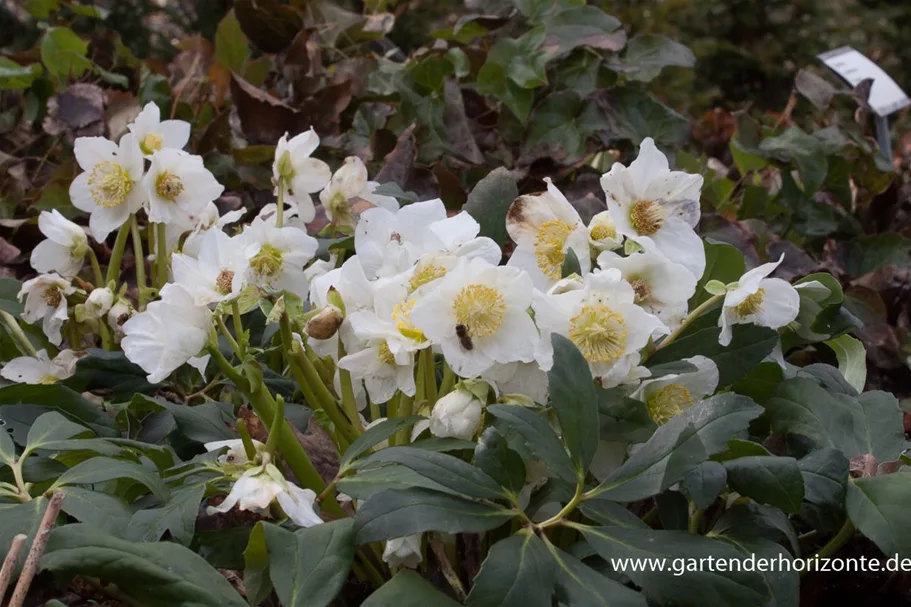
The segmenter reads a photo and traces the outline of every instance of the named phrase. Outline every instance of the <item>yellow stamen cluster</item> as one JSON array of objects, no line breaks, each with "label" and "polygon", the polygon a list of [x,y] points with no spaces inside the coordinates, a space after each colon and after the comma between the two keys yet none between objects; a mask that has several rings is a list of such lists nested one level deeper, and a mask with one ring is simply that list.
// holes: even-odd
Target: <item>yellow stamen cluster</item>
[{"label": "yellow stamen cluster", "polygon": [[411,312],[416,303],[417,299],[409,299],[398,303],[393,307],[392,317],[396,324],[397,330],[404,336],[410,339],[421,342],[426,341],[426,337],[421,330],[417,329],[412,323],[411,318]]},{"label": "yellow stamen cluster", "polygon": [[605,221],[601,221],[595,225],[591,226],[590,233],[590,237],[594,240],[599,242],[608,239],[616,238],[616,230],[613,225]]},{"label": "yellow stamen cluster", "polygon": [[412,293],[420,287],[444,276],[447,272],[446,268],[432,264],[427,264],[414,272],[409,281],[409,293]]},{"label": "yellow stamen cluster", "polygon": [[385,364],[389,364],[390,365],[395,364],[395,359],[393,354],[392,354],[387,342],[383,341],[379,348],[379,352],[378,354],[379,360]]},{"label": "yellow stamen cluster", "polygon": [[282,264],[282,252],[271,244],[263,244],[259,252],[250,260],[251,266],[259,275],[269,277],[273,276],[281,270]]},{"label": "yellow stamen cluster", "polygon": [[655,422],[659,424],[665,423],[694,404],[695,400],[689,390],[678,384],[670,384],[660,389],[649,398],[647,402],[647,407],[650,415]]},{"label": "yellow stamen cluster", "polygon": [[735,309],[737,313],[740,317],[746,317],[757,313],[761,308],[764,298],[764,289],[760,289],[746,297]]},{"label": "yellow stamen cluster", "polygon": [[156,192],[162,198],[171,202],[175,202],[177,198],[184,190],[184,186],[178,175],[165,171],[157,176],[156,183]]},{"label": "yellow stamen cluster", "polygon": [[623,317],[613,310],[603,305],[591,305],[583,307],[579,313],[570,320],[569,338],[589,361],[595,363],[601,363],[612,362],[625,354],[628,331]]},{"label": "yellow stamen cluster", "polygon": [[233,286],[233,282],[235,274],[232,270],[227,270],[223,269],[216,278],[215,285],[216,291],[221,294],[224,295],[231,293]]},{"label": "yellow stamen cluster", "polygon": [[453,309],[457,324],[463,325],[467,328],[469,336],[474,339],[488,337],[494,334],[502,325],[505,319],[506,305],[504,298],[497,290],[489,286],[480,284],[472,284],[462,288],[454,300]]},{"label": "yellow stamen cluster", "polygon": [[133,182],[128,173],[121,165],[113,161],[102,161],[93,167],[88,179],[88,184],[91,195],[96,204],[105,208],[114,208],[123,203],[133,188]]},{"label": "yellow stamen cluster", "polygon": [[664,213],[663,209],[659,203],[649,200],[638,200],[631,205],[629,213],[630,223],[639,235],[646,236],[650,236],[656,233],[661,229],[664,219]]},{"label": "yellow stamen cluster", "polygon": [[542,224],[538,230],[534,246],[535,255],[539,269],[548,277],[556,280],[562,277],[562,267],[565,257],[565,248],[566,242],[572,230],[572,226],[560,220],[551,220]]},{"label": "yellow stamen cluster", "polygon": [[156,133],[148,133],[140,143],[140,148],[144,154],[152,154],[162,149],[163,145],[163,137]]}]

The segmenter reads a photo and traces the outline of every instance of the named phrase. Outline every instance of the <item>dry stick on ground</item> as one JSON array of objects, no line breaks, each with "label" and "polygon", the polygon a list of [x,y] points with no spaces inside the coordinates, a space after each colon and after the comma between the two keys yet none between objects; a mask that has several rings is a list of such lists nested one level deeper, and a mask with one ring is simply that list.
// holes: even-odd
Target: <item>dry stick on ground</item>
[{"label": "dry stick on ground", "polygon": [[23,534],[18,534],[13,539],[2,565],[2,569],[0,569],[0,603],[2,603],[13,574],[18,558],[20,552],[27,540],[27,535]]},{"label": "dry stick on ground", "polygon": [[29,588],[37,572],[39,562],[44,552],[53,526],[59,514],[64,497],[63,492],[55,492],[50,501],[34,538],[30,549],[10,602],[8,607],[21,607],[24,601]]},{"label": "dry stick on ground", "polygon": [[464,601],[467,596],[460,579],[446,556],[445,548],[442,541],[438,536],[433,536],[429,543],[432,550],[437,558],[440,568],[445,578],[455,593],[459,601]]}]

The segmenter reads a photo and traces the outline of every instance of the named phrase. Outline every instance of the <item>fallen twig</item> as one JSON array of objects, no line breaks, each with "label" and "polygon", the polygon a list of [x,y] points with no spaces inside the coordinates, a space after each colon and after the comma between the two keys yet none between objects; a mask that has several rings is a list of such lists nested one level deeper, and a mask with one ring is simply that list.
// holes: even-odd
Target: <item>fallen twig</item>
[{"label": "fallen twig", "polygon": [[63,492],[55,492],[52,497],[45,512],[35,536],[8,607],[21,607],[24,601],[29,588],[37,572],[39,562],[44,552],[53,526],[59,514],[64,497]]},{"label": "fallen twig", "polygon": [[0,570],[0,604],[2,602],[12,577],[12,574],[18,559],[18,556],[27,539],[27,535],[23,534],[18,534],[13,538]]}]

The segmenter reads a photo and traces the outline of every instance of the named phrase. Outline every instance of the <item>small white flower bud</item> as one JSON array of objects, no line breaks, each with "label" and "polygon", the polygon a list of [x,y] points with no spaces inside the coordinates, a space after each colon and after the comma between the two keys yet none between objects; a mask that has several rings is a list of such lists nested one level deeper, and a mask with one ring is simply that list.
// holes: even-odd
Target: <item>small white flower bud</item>
[{"label": "small white flower bud", "polygon": [[476,433],[481,417],[483,404],[474,394],[461,388],[457,389],[441,398],[434,406],[430,420],[430,430],[433,435],[439,437],[453,437],[468,440]]}]

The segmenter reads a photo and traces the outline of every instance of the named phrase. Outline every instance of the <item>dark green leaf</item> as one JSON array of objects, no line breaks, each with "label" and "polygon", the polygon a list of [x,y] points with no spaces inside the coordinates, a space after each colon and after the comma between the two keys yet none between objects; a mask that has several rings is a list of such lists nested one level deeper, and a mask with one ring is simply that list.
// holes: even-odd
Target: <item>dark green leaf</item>
[{"label": "dark green leaf", "polygon": [[712,535],[721,535],[726,538],[738,541],[761,539],[778,542],[784,537],[788,540],[795,554],[799,554],[799,545],[797,535],[788,516],[780,509],[751,502],[736,504],[728,509],[712,529]]},{"label": "dark green leaf", "polygon": [[690,135],[689,122],[685,117],[664,105],[647,93],[631,88],[619,87],[608,90],[604,100],[604,109],[610,132],[615,137],[628,139],[638,145],[647,137],[653,137],[657,144],[669,146],[680,145],[687,141]]},{"label": "dark green leaf", "polygon": [[683,488],[690,497],[696,507],[703,510],[707,508],[717,499],[727,482],[727,472],[723,465],[714,461],[706,461],[687,473],[683,481]]},{"label": "dark green leaf", "polygon": [[585,358],[572,342],[564,336],[554,333],[551,338],[555,363],[548,373],[549,397],[551,405],[555,410],[561,426],[563,439],[571,456],[578,479],[583,479],[597,449],[599,440],[598,399],[589,367]]},{"label": "dark green leaf", "polygon": [[841,451],[849,458],[870,453],[880,462],[895,461],[904,448],[904,438],[901,412],[894,396],[884,392],[867,392],[855,398],[841,394],[833,394],[820,387],[815,381],[802,378],[795,378],[783,382],[775,396],[765,405],[773,430],[786,434],[795,434],[809,438],[817,448],[832,447]]},{"label": "dark green leaf", "polygon": [[577,477],[573,464],[562,443],[546,420],[537,413],[521,406],[511,405],[493,405],[488,407],[487,411],[497,418],[496,426],[500,432],[506,436],[517,433],[523,439],[528,450],[544,463],[552,471],[561,478],[570,482],[576,482]]},{"label": "dark green leaf", "polygon": [[440,531],[450,533],[476,533],[496,528],[512,518],[516,513],[498,506],[473,501],[425,489],[410,488],[403,490],[383,491],[370,497],[357,513],[356,522],[358,543],[392,539],[426,531]]},{"label": "dark green leaf", "polygon": [[644,596],[597,572],[570,554],[559,549],[548,543],[547,546],[558,568],[556,574],[556,597],[563,604],[579,607],[646,607],[646,601]]},{"label": "dark green leaf", "polygon": [[509,448],[507,441],[495,427],[491,426],[483,431],[474,452],[474,464],[487,474],[503,487],[517,495],[525,484],[526,474],[526,467],[520,455],[515,451]]},{"label": "dark green leaf", "polygon": [[848,516],[856,528],[865,536],[871,540],[887,555],[898,554],[904,558],[911,557],[911,528],[906,524],[908,505],[911,501],[911,471],[906,469],[897,473],[858,479],[848,483],[846,505]]},{"label": "dark green leaf", "polygon": [[507,68],[489,61],[480,68],[476,82],[476,86],[478,93],[492,96],[504,103],[508,109],[512,112],[522,125],[526,124],[534,98],[534,92],[530,89],[523,88],[507,77]]},{"label": "dark green leaf", "polygon": [[39,567],[61,576],[85,575],[100,578],[117,585],[121,592],[134,599],[136,603],[156,607],[172,607],[176,605],[194,605],[200,607],[247,607],[245,602],[226,579],[202,558],[185,547],[169,542],[141,543],[120,540],[107,534],[95,527],[82,524],[71,524],[54,529]]},{"label": "dark green leaf", "polygon": [[71,422],[63,415],[55,411],[50,411],[37,418],[29,430],[27,438],[26,453],[42,448],[47,444],[56,441],[64,441],[81,434],[90,435],[91,431],[84,426]]},{"label": "dark green leaf", "polygon": [[764,359],[770,354],[780,341],[776,331],[755,325],[734,325],[733,330],[733,337],[731,342],[726,348],[718,343],[720,328],[716,327],[706,328],[684,335],[668,346],[657,351],[646,363],[648,367],[698,355],[703,355],[715,361],[719,371],[719,386],[726,386],[735,382],[750,372]]},{"label": "dark green leaf", "polygon": [[353,519],[344,519],[307,528],[300,529],[292,533],[276,525],[262,522],[256,524],[264,529],[269,561],[269,575],[283,607],[321,607],[329,605],[341,589],[347,579],[356,548]]},{"label": "dark green leaf", "polygon": [[847,272],[853,277],[858,277],[890,264],[904,265],[908,263],[909,251],[911,251],[911,241],[898,233],[879,233],[881,234],[859,236],[839,247],[839,256]]},{"label": "dark green leaf", "polygon": [[36,63],[25,66],[19,64],[5,57],[0,57],[0,90],[21,89],[25,89],[29,87],[35,79],[39,77],[42,73],[41,65]]},{"label": "dark green leaf", "polygon": [[704,289],[705,284],[712,280],[717,280],[725,284],[737,281],[746,272],[744,256],[741,251],[732,245],[725,243],[713,243],[703,240],[705,250],[706,264],[704,272],[697,285],[695,293],[689,301],[689,308],[693,309],[713,296]]},{"label": "dark green leaf", "polygon": [[797,462],[803,476],[805,488],[805,500],[816,505],[831,508],[841,509],[845,502],[845,488],[848,481],[849,467],[849,460],[839,450],[827,447],[812,452]]},{"label": "dark green leaf", "polygon": [[241,31],[261,50],[268,53],[278,53],[285,49],[292,41],[302,26],[302,19],[299,13],[289,6],[281,4],[275,0],[235,0],[234,9]]},{"label": "dark green leaf", "polygon": [[393,605],[397,607],[460,607],[459,603],[439,591],[431,584],[415,572],[408,570],[403,570],[382,586],[362,603],[360,607],[387,607]]},{"label": "dark green leaf", "polygon": [[[628,398],[626,389],[616,388],[607,390],[596,387],[599,403],[599,411],[601,428],[600,435],[601,440],[639,443],[647,441],[658,426],[648,413],[647,405],[639,400]],[[657,377],[656,368],[652,368],[653,377]]]},{"label": "dark green leaf", "polygon": [[796,460],[790,457],[762,456],[747,456],[725,462],[724,466],[727,471],[728,483],[734,490],[761,503],[771,505],[791,513],[798,512],[804,497],[804,485],[802,476]]},{"label": "dark green leaf", "polygon": [[137,481],[149,489],[162,501],[166,501],[168,497],[168,488],[156,472],[137,463],[105,457],[96,457],[84,461],[71,468],[61,475],[54,485],[56,487],[101,483],[115,479],[128,478]]},{"label": "dark green leaf", "polygon": [[247,546],[244,552],[244,582],[247,592],[248,602],[252,605],[258,605],[265,601],[272,592],[273,586],[269,574],[269,556],[265,534],[265,523],[259,522],[254,527],[249,536]]},{"label": "dark green leaf", "polygon": [[167,411],[174,419],[180,432],[192,441],[202,443],[236,438],[236,434],[227,426],[234,421],[217,405],[211,402],[195,406],[180,405],[158,398],[137,394],[130,403],[130,410],[136,410]]},{"label": "dark green leaf", "polygon": [[215,60],[226,69],[240,73],[249,55],[249,50],[246,38],[233,11],[229,11],[219,23],[215,35]]},{"label": "dark green leaf", "polygon": [[516,182],[508,169],[501,167],[490,172],[487,176],[480,180],[469,194],[466,202],[463,207],[480,225],[480,236],[489,237],[502,246],[508,241],[508,234],[505,227],[506,213],[518,194]]},{"label": "dark green leaf", "polygon": [[146,378],[147,374],[137,365],[129,361],[122,351],[107,351],[93,348],[87,350],[85,356],[80,358],[77,362],[75,374],[66,381],[66,385],[79,392],[87,391],[100,388],[112,391],[116,398],[129,399],[134,394],[140,392],[150,392],[154,390],[156,385],[149,383]]},{"label": "dark green leaf", "polygon": [[622,59],[611,63],[610,68],[625,73],[632,79],[647,82],[658,76],[662,68],[672,66],[691,68],[695,65],[695,57],[689,48],[679,43],[659,35],[647,34],[640,34],[630,40]]},{"label": "dark green leaf", "polygon": [[117,435],[113,418],[105,413],[101,408],[76,392],[59,384],[51,385],[38,385],[18,384],[0,388],[0,405],[20,404],[39,405],[56,410],[79,422],[84,423],[98,435],[108,437]]},{"label": "dark green leaf", "polygon": [[836,93],[836,88],[826,80],[820,76],[805,69],[800,69],[795,80],[795,86],[796,90],[809,100],[817,109],[823,110],[827,109],[833,98]]},{"label": "dark green leaf", "polygon": [[42,496],[20,504],[0,503],[0,518],[3,522],[0,526],[0,546],[9,548],[14,537],[20,533],[29,536],[20,553],[13,571],[13,578],[17,576],[23,563],[30,549],[32,541],[37,532],[44,513],[48,505],[48,500]]},{"label": "dark green leaf", "polygon": [[54,27],[48,29],[42,39],[40,48],[42,61],[51,76],[79,78],[92,64],[86,56],[89,46],[71,30],[64,27]]},{"label": "dark green leaf", "polygon": [[827,159],[819,140],[807,134],[798,127],[791,127],[780,136],[768,138],[761,142],[759,149],[767,155],[783,161],[791,161],[795,162],[800,173],[804,191],[807,195],[811,195],[818,189],[825,179],[828,169]]},{"label": "dark green leaf", "polygon": [[623,505],[607,500],[596,497],[591,499],[587,499],[580,504],[580,510],[588,517],[601,525],[610,526],[618,526],[630,528],[648,528],[648,526],[634,514]]},{"label": "dark green leaf", "polygon": [[136,511],[131,518],[127,532],[127,539],[140,542],[157,541],[167,532],[177,541],[184,545],[189,545],[193,538],[197,519],[199,514],[199,507],[205,493],[205,484],[201,484],[194,486],[182,487],[172,492],[169,500],[162,507],[145,509]]},{"label": "dark green leaf", "polygon": [[617,31],[621,25],[617,19],[607,14],[597,6],[589,5],[567,7],[545,20],[547,36],[543,45],[551,54],[562,54],[580,46],[586,46],[613,51],[621,50],[626,41],[625,31]]},{"label": "dark green leaf", "polygon": [[[746,572],[694,571],[688,570],[682,575],[677,575],[669,568],[644,568],[639,572],[628,566],[624,572],[645,594],[658,603],[697,607],[728,607],[732,605],[765,605],[771,596],[760,574]],[[724,542],[681,531],[630,529],[615,527],[596,528],[577,526],[587,541],[609,563],[618,559],[656,558],[679,563],[692,562],[696,559],[712,557],[716,559],[738,559],[743,557],[738,551]]]},{"label": "dark green leaf", "polygon": [[713,454],[723,450],[729,440],[745,433],[750,421],[761,415],[762,409],[748,398],[729,393],[716,396],[691,407],[659,428],[648,442],[635,450],[627,461],[593,491],[604,498],[619,501],[632,501],[652,496],[666,489],[683,478],[687,472],[700,464]]},{"label": "dark green leaf", "polygon": [[424,418],[420,416],[408,416],[388,419],[368,429],[355,440],[346,450],[339,463],[340,470],[345,470],[359,456],[396,433],[399,429],[410,426]]},{"label": "dark green leaf", "polygon": [[74,486],[67,486],[60,489],[64,494],[65,498],[62,504],[62,509],[66,514],[83,523],[94,526],[118,537],[124,536],[131,517],[131,513],[126,503],[121,499],[112,495]]},{"label": "dark green leaf", "polygon": [[581,276],[582,272],[578,257],[573,249],[569,248],[566,252],[561,270],[561,277],[566,278],[574,275]]},{"label": "dark green leaf", "polygon": [[550,607],[555,577],[555,571],[548,551],[543,542],[530,530],[523,530],[517,534],[494,544],[483,563],[466,601],[467,607]]},{"label": "dark green leaf", "polygon": [[451,455],[427,451],[412,447],[403,446],[382,449],[365,460],[367,464],[388,462],[403,465],[430,480],[467,497],[495,500],[504,497],[504,490],[491,478],[481,470]]}]

